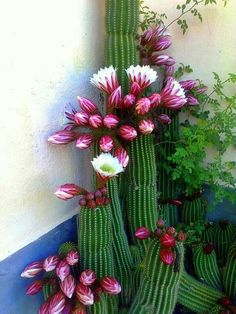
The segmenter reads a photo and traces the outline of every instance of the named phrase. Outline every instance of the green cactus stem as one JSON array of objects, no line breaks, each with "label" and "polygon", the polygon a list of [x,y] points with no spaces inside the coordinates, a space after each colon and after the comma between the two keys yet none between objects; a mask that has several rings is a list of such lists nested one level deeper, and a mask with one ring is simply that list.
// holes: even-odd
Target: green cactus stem
[{"label": "green cactus stem", "polygon": [[218,269],[216,254],[210,243],[206,246],[205,246],[201,244],[193,248],[193,260],[195,273],[199,280],[203,281],[203,282],[212,287],[217,289],[221,289],[222,287],[219,268]]},{"label": "green cactus stem", "polygon": [[167,265],[162,262],[160,258],[160,245],[159,240],[156,238],[151,240],[144,262],[144,269],[140,285],[130,310],[129,314],[169,314],[173,313],[177,298],[180,280],[183,271],[184,249],[182,243],[178,243],[175,248],[176,262],[178,259],[178,269],[176,269],[176,265]]},{"label": "green cactus stem", "polygon": [[201,197],[199,197],[192,199],[185,199],[181,207],[181,219],[183,223],[188,224],[193,223],[200,220],[204,219],[207,204],[205,198]]},{"label": "green cactus stem", "polygon": [[232,298],[233,300],[236,296],[236,243],[233,243],[230,247],[229,252],[228,250],[227,260],[223,276],[223,280],[224,286],[228,296]]},{"label": "green cactus stem", "polygon": [[169,226],[173,226],[177,224],[179,220],[179,218],[178,207],[174,205],[170,204],[166,203],[168,204],[160,204],[159,207],[159,215],[158,213],[159,218],[163,219],[164,220],[166,225]]},{"label": "green cactus stem", "polygon": [[202,237],[202,241],[204,244],[213,243],[214,243],[214,225],[212,224],[207,224],[204,231],[203,230]]},{"label": "green cactus stem", "polygon": [[141,241],[135,238],[134,234],[137,229],[142,226],[149,228],[149,230],[154,230],[156,227],[156,222],[158,217],[157,212],[157,199],[156,176],[156,172],[155,155],[153,141],[153,135],[145,135],[141,136],[130,144],[129,149],[130,162],[128,166],[128,175],[127,198],[127,214],[130,231],[133,243],[141,248],[141,255],[144,255],[145,249],[149,240],[149,239]]},{"label": "green cactus stem", "polygon": [[178,303],[197,313],[201,313],[208,312],[218,303],[218,300],[225,296],[221,291],[214,288],[208,286],[200,282],[196,279],[191,276],[184,271],[181,277],[178,296]]}]

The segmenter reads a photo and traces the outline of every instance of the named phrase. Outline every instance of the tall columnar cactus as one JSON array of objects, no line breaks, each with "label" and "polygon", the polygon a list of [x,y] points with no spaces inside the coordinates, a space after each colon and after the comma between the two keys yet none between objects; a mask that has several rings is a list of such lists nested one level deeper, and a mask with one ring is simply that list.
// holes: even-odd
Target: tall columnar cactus
[{"label": "tall columnar cactus", "polygon": [[188,224],[196,222],[196,221],[204,219],[205,214],[206,210],[206,204],[207,206],[206,200],[202,197],[198,197],[191,200],[187,200],[189,199],[184,200],[183,204],[181,208],[181,221],[184,223]]},{"label": "tall columnar cactus", "polygon": [[193,249],[193,257],[194,269],[197,276],[199,280],[201,280],[208,285],[214,288],[221,289],[222,287],[219,268],[218,269],[216,254],[211,243],[205,246],[200,244],[201,245],[199,245]]},{"label": "tall columnar cactus", "polygon": [[200,282],[188,274],[184,271],[182,277],[181,275],[181,280],[179,288],[178,298],[178,302],[189,309],[197,313],[201,313],[208,312],[217,304],[219,299],[224,297],[224,293],[216,289],[208,286]]},{"label": "tall columnar cactus", "polygon": [[151,240],[144,262],[144,269],[140,285],[130,310],[129,314],[169,314],[173,313],[177,298],[180,280],[183,270],[184,249],[182,243],[178,243],[175,248],[176,259],[175,264],[169,265],[164,264],[161,260],[160,257],[161,248],[159,240],[156,238]]},{"label": "tall columnar cactus", "polygon": [[232,299],[236,298],[236,243],[233,243],[230,248],[228,252],[226,265],[223,276],[223,281],[225,289],[227,293]]}]

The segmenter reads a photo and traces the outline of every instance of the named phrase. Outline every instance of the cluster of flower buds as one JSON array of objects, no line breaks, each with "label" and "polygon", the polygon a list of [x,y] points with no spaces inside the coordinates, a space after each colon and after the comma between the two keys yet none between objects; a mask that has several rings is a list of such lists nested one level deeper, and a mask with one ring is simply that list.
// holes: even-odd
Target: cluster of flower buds
[{"label": "cluster of flower buds", "polygon": [[175,257],[174,250],[172,249],[176,246],[176,241],[181,241],[181,242],[186,240],[186,234],[182,231],[176,232],[175,228],[171,226],[165,228],[165,221],[161,219],[160,218],[157,222],[157,227],[155,231],[151,232],[148,228],[144,227],[140,227],[136,230],[135,235],[135,237],[141,240],[143,240],[156,237],[159,238],[160,243],[161,247],[160,255],[161,261],[167,265],[170,265],[174,263]]},{"label": "cluster of flower buds", "polygon": [[80,206],[86,206],[92,209],[94,209],[99,206],[106,205],[107,205],[110,203],[110,199],[107,194],[107,189],[105,186],[101,188],[96,190],[94,193],[90,192],[80,198],[79,203]]}]

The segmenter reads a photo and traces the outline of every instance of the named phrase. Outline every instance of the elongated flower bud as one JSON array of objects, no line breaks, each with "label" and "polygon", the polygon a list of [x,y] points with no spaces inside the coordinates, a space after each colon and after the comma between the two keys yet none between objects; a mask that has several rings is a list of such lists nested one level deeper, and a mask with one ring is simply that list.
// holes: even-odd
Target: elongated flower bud
[{"label": "elongated flower bud", "polygon": [[139,227],[135,232],[135,237],[142,240],[147,239],[150,235],[150,230],[148,228],[144,227]]},{"label": "elongated flower bud", "polygon": [[85,112],[77,112],[74,116],[74,120],[76,123],[77,124],[80,126],[84,126],[88,124],[89,119],[89,115]]},{"label": "elongated flower bud", "polygon": [[161,245],[165,247],[174,247],[176,242],[174,236],[170,234],[166,233],[160,238]]},{"label": "elongated flower bud", "polygon": [[101,137],[99,141],[99,145],[100,149],[104,152],[108,152],[111,151],[114,145],[114,142],[112,137],[108,135],[105,135]]},{"label": "elongated flower bud", "polygon": [[67,254],[66,259],[67,263],[72,266],[78,263],[79,257],[79,253],[77,251],[73,250],[71,251]]},{"label": "elongated flower bud", "polygon": [[135,111],[136,109],[137,114],[143,115],[149,111],[151,107],[151,103],[149,99],[150,98],[143,98],[139,99],[135,106]]},{"label": "elongated flower bud", "polygon": [[118,105],[118,108],[121,102],[121,87],[119,86],[118,88],[114,90],[110,96],[108,98],[108,106],[111,108],[117,107]]},{"label": "elongated flower bud", "polygon": [[206,86],[201,86],[197,88],[196,87],[195,91],[200,94],[204,94],[206,92],[207,88]]},{"label": "elongated flower bud", "polygon": [[164,114],[160,114],[158,117],[158,121],[163,124],[170,124],[171,123],[171,119],[168,115]]},{"label": "elongated flower bud", "polygon": [[79,102],[80,106],[80,108],[84,111],[89,114],[92,114],[98,111],[98,108],[96,104],[90,100],[86,98],[78,96],[77,98]]},{"label": "elongated flower bud", "polygon": [[133,82],[131,85],[130,89],[130,93],[135,96],[138,96],[142,90],[141,86],[136,82]]},{"label": "elongated flower bud", "polygon": [[174,75],[175,71],[175,67],[173,65],[171,66],[166,66],[165,71],[165,76],[168,77],[172,77]]},{"label": "elongated flower bud", "polygon": [[94,114],[90,116],[89,119],[89,124],[92,128],[96,128],[95,129],[100,127],[101,125],[102,127],[103,121],[103,120],[101,116],[97,114]]},{"label": "elongated flower bud", "polygon": [[134,94],[128,94],[124,97],[123,102],[123,108],[126,109],[130,108],[131,107],[135,104],[136,98]]},{"label": "elongated flower bud", "polygon": [[67,200],[79,195],[83,194],[85,190],[81,188],[77,185],[73,184],[65,184],[58,187],[54,194],[59,198],[63,200]]},{"label": "elongated flower bud", "polygon": [[43,263],[43,267],[46,272],[53,271],[56,267],[59,261],[59,260],[58,256],[54,255],[55,256],[49,256],[45,259]]},{"label": "elongated flower bud", "polygon": [[26,295],[32,295],[36,294],[42,290],[43,284],[41,280],[38,280],[34,282],[27,288],[26,293]]},{"label": "elongated flower bud", "polygon": [[120,119],[117,115],[112,114],[108,114],[103,118],[103,122],[104,126],[108,128],[109,129],[111,129],[116,128],[119,123]]},{"label": "elongated flower bud", "polygon": [[92,285],[95,282],[96,278],[96,273],[94,271],[87,269],[89,270],[85,270],[81,273],[80,277],[80,281],[83,285],[88,286]]},{"label": "elongated flower bud", "polygon": [[40,306],[40,307],[38,311],[38,314],[49,314],[49,307],[50,303],[48,301],[44,303]]},{"label": "elongated flower bud", "polygon": [[169,109],[176,110],[182,107],[187,101],[184,91],[184,90],[177,81],[176,81],[171,77],[169,77],[167,81],[165,86],[160,93],[161,97],[161,102],[162,106]]},{"label": "elongated flower bud", "polygon": [[135,139],[137,136],[137,131],[132,126],[126,125],[124,125],[120,127],[118,131],[119,136],[125,140],[131,141]]},{"label": "elongated flower bud", "polygon": [[154,32],[152,28],[147,29],[142,35],[141,38],[141,42],[140,42],[142,46],[144,46],[151,41]]},{"label": "elongated flower bud", "polygon": [[72,275],[68,275],[60,284],[60,287],[64,294],[69,298],[71,298],[75,290],[76,286],[76,282]]},{"label": "elongated flower bud", "polygon": [[115,278],[111,277],[105,277],[101,280],[100,284],[104,292],[108,294],[113,294],[115,295],[120,293],[121,291],[121,287],[119,283]]},{"label": "elongated flower bud", "polygon": [[74,141],[78,136],[77,137],[77,133],[74,132],[69,130],[61,130],[52,135],[48,138],[48,142],[52,143],[53,144],[64,145]]},{"label": "elongated flower bud", "polygon": [[139,130],[142,134],[146,135],[151,134],[154,129],[154,127],[155,127],[153,122],[151,122],[153,121],[149,119],[147,120],[141,120],[139,123],[138,128],[139,126]]},{"label": "elongated flower bud", "polygon": [[152,47],[155,51],[159,51],[167,49],[171,46],[171,41],[169,37],[170,36],[163,36],[159,37],[155,42],[152,42]]},{"label": "elongated flower bud", "polygon": [[199,101],[197,100],[198,99],[192,96],[188,95],[187,98],[187,105],[193,106],[198,105],[199,105]]},{"label": "elongated flower bud", "polygon": [[84,149],[85,149],[89,148],[92,144],[93,140],[93,136],[90,134],[83,134],[79,136],[76,142],[76,147],[83,150]]},{"label": "elongated flower bud", "polygon": [[58,292],[52,297],[50,302],[49,309],[48,313],[51,314],[61,314],[65,306],[65,302],[66,300],[64,294],[62,292]]},{"label": "elongated flower bud", "polygon": [[157,108],[159,104],[161,99],[160,94],[157,93],[153,93],[152,95],[148,97],[150,101],[151,107],[153,108]]},{"label": "elongated flower bud", "polygon": [[33,262],[27,266],[26,267],[21,274],[21,277],[30,278],[32,278],[38,275],[43,269],[43,261],[35,261],[37,262]]},{"label": "elongated flower bud", "polygon": [[127,168],[126,167],[128,164],[129,160],[129,156],[127,152],[124,148],[120,147],[118,147],[114,152],[114,157],[115,155],[118,159],[123,168]]},{"label": "elongated flower bud", "polygon": [[76,296],[79,301],[83,304],[89,306],[93,304],[94,304],[94,294],[93,294],[91,289],[87,286],[84,285],[80,283],[76,285]]},{"label": "elongated flower bud", "polygon": [[164,264],[169,265],[173,264],[175,256],[173,251],[172,250],[167,248],[162,248],[160,252],[160,256],[161,260]]},{"label": "elongated flower bud", "polygon": [[159,55],[158,52],[153,52],[151,56],[151,60],[155,65],[160,66],[166,65],[166,63],[169,58],[169,56],[167,55]]},{"label": "elongated flower bud", "polygon": [[183,89],[187,90],[191,90],[196,87],[196,83],[197,84],[196,80],[187,80],[183,81],[180,81],[179,83]]},{"label": "elongated flower bud", "polygon": [[64,260],[63,260],[59,262],[56,268],[56,274],[60,279],[62,282],[70,273],[70,268],[66,261]]}]

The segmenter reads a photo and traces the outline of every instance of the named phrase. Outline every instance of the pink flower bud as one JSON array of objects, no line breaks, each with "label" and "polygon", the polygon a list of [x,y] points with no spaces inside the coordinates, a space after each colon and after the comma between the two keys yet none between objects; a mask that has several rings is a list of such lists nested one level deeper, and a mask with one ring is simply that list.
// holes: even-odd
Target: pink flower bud
[{"label": "pink flower bud", "polygon": [[85,112],[77,112],[74,116],[74,121],[80,126],[84,126],[88,124],[89,119],[89,115]]},{"label": "pink flower bud", "polygon": [[138,114],[143,115],[149,111],[151,107],[151,103],[149,99],[147,98],[141,98],[141,100],[140,98],[136,104],[135,109],[137,113]]},{"label": "pink flower bud", "polygon": [[100,149],[104,152],[108,152],[111,151],[114,145],[114,142],[112,137],[108,135],[105,135],[101,137],[99,141],[99,145]]},{"label": "pink flower bud", "polygon": [[151,121],[153,120],[148,119],[150,120],[141,120],[139,123],[139,130],[142,134],[146,135],[151,134],[154,129],[154,127],[155,127],[153,122]]},{"label": "pink flower bud", "polygon": [[52,143],[53,144],[64,145],[69,143],[73,141],[79,136],[76,135],[78,134],[74,132],[69,130],[61,130],[52,135],[48,138],[48,142]]},{"label": "pink flower bud", "polygon": [[158,121],[163,124],[170,124],[171,122],[171,120],[169,116],[165,114],[160,114],[158,117]]},{"label": "pink flower bud", "polygon": [[83,193],[84,190],[82,189],[78,186],[74,184],[65,184],[58,187],[54,194],[59,198],[63,200],[67,200],[79,195]]},{"label": "pink flower bud", "polygon": [[101,116],[97,114],[94,114],[90,116],[89,119],[89,125],[93,128],[100,128],[98,127],[102,126],[103,122],[103,120]]},{"label": "pink flower bud", "polygon": [[167,248],[162,248],[160,252],[160,256],[161,260],[164,264],[169,265],[173,264],[175,256],[173,251],[172,250]]},{"label": "pink flower bud", "polygon": [[152,46],[155,51],[159,51],[167,49],[171,46],[171,42],[169,38],[169,36],[160,36],[156,41],[152,43]]},{"label": "pink flower bud", "polygon": [[119,86],[118,88],[114,90],[110,96],[108,98],[108,106],[111,108],[113,108],[117,106],[119,107],[119,106],[121,102],[121,87]]},{"label": "pink flower bud", "polygon": [[125,167],[127,166],[129,161],[129,157],[127,152],[124,148],[120,147],[119,147],[115,150],[114,155],[116,157],[117,157],[123,168],[127,168]]},{"label": "pink flower bud", "polygon": [[132,126],[126,125],[124,125],[120,127],[118,131],[119,136],[125,140],[131,141],[135,139],[137,136],[137,131]]},{"label": "pink flower bud", "polygon": [[173,66],[176,62],[175,59],[169,56],[168,60],[167,60],[165,65],[171,67],[169,66]]},{"label": "pink flower bud", "polygon": [[197,80],[186,80],[184,81],[180,81],[179,83],[184,90],[191,90],[196,87],[197,82],[195,81]]},{"label": "pink flower bud", "polygon": [[83,285],[88,286],[92,285],[95,282],[96,278],[96,273],[94,271],[87,269],[89,270],[85,270],[81,273],[80,277],[80,281]]},{"label": "pink flower bud", "polygon": [[176,231],[174,227],[173,226],[169,226],[166,230],[167,234],[172,235],[174,235]]},{"label": "pink flower bud", "polygon": [[185,241],[187,237],[187,234],[182,231],[180,231],[177,236],[178,241]]},{"label": "pink flower bud", "polygon": [[197,88],[196,87],[195,91],[200,94],[204,94],[206,92],[207,88],[206,86],[201,86]]},{"label": "pink flower bud", "polygon": [[67,254],[66,259],[67,263],[72,266],[78,263],[79,257],[79,253],[77,251],[73,250],[71,251]]},{"label": "pink flower bud", "polygon": [[163,229],[161,228],[156,228],[154,232],[154,234],[158,237],[160,237],[162,235],[163,231]]},{"label": "pink flower bud", "polygon": [[167,248],[174,247],[176,242],[174,237],[172,237],[174,236],[167,233],[165,233],[165,234],[161,236],[160,241],[162,246],[167,247]]},{"label": "pink flower bud", "polygon": [[151,56],[151,61],[157,66],[161,66],[166,65],[166,63],[169,58],[169,56],[167,55],[159,55],[158,52],[153,52]]},{"label": "pink flower bud", "polygon": [[66,300],[64,294],[62,292],[58,292],[51,298],[49,306],[49,314],[61,314],[61,313],[63,310],[64,309]]},{"label": "pink flower bud", "polygon": [[144,227],[139,227],[135,232],[135,237],[142,240],[147,239],[150,235],[150,230],[148,228]]},{"label": "pink flower bud", "polygon": [[189,95],[187,97],[187,105],[193,106],[198,105],[199,105],[199,101],[194,97]]},{"label": "pink flower bud", "polygon": [[34,282],[27,288],[26,293],[26,295],[32,295],[36,294],[42,290],[43,284],[41,280],[38,280]]},{"label": "pink flower bud", "polygon": [[169,204],[171,204],[177,206],[181,206],[182,205],[182,201],[181,201],[177,199],[171,199],[173,200],[169,200]]},{"label": "pink flower bud", "polygon": [[134,96],[138,96],[142,90],[141,86],[136,82],[133,82],[131,85],[130,89],[130,93],[134,95]]},{"label": "pink flower bud", "polygon": [[46,272],[53,271],[56,267],[59,261],[59,260],[58,256],[54,255],[55,256],[50,256],[45,259],[43,263],[43,267]]},{"label": "pink flower bud", "polygon": [[43,261],[35,261],[37,262],[33,262],[27,266],[21,274],[21,277],[30,278],[37,276],[43,269]]},{"label": "pink flower bud", "polygon": [[118,116],[113,114],[109,114],[105,116],[103,120],[103,122],[104,126],[110,129],[116,128],[120,120]]},{"label": "pink flower bud", "polygon": [[148,29],[142,34],[141,38],[141,42],[140,42],[142,46],[144,46],[151,41],[151,40],[153,36],[153,30],[154,29],[150,28]]},{"label": "pink flower bud", "polygon": [[86,98],[78,96],[77,98],[79,102],[80,106],[81,109],[87,113],[90,114],[92,114],[99,110],[98,109],[95,103],[94,103],[90,100]]},{"label": "pink flower bud", "polygon": [[70,268],[66,261],[64,260],[63,260],[59,262],[56,268],[56,274],[60,279],[62,282],[70,273]]},{"label": "pink flower bud", "polygon": [[49,314],[49,304],[51,304],[47,301],[48,302],[43,303],[40,307],[38,311],[38,314]]},{"label": "pink flower bud", "polygon": [[68,275],[60,284],[60,287],[63,293],[69,298],[71,298],[75,290],[76,286],[76,282],[72,275]]},{"label": "pink flower bud", "polygon": [[214,247],[213,243],[208,243],[205,247],[204,245],[203,252],[208,255],[211,254],[214,249]]},{"label": "pink flower bud", "polygon": [[168,77],[172,77],[174,75],[175,71],[175,67],[173,66],[166,66],[165,71],[165,76]]},{"label": "pink flower bud", "polygon": [[79,301],[83,304],[89,306],[93,304],[94,304],[94,295],[92,291],[89,287],[84,285],[80,283],[76,285],[76,296]]},{"label": "pink flower bud", "polygon": [[93,141],[93,136],[90,134],[83,134],[79,136],[76,142],[76,147],[83,150],[84,149],[86,149],[90,147]]},{"label": "pink flower bud", "polygon": [[101,287],[105,293],[109,294],[113,294],[115,295],[120,293],[121,291],[121,287],[119,283],[115,278],[111,277],[106,277],[102,278],[100,283]]},{"label": "pink flower bud", "polygon": [[160,94],[156,93],[154,93],[149,97],[148,97],[150,101],[150,103],[152,108],[157,108],[159,104],[161,99]]},{"label": "pink flower bud", "polygon": [[136,96],[135,98],[134,94],[128,94],[124,97],[123,102],[123,108],[126,109],[127,109],[134,105],[134,104],[136,100]]},{"label": "pink flower bud", "polygon": [[157,224],[157,227],[162,228],[165,226],[165,221],[163,219],[159,219],[156,224]]}]

